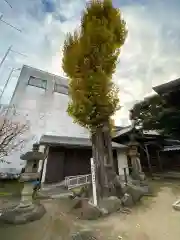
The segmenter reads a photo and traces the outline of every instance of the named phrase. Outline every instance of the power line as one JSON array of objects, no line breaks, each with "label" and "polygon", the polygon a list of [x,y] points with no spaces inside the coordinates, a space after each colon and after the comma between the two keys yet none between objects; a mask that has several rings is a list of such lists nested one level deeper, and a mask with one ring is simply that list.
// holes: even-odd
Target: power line
[{"label": "power line", "polygon": [[2,22],[11,27],[20,32],[22,32],[21,29],[19,29],[9,23],[8,23],[5,21],[1,19],[1,23]]},{"label": "power line", "polygon": [[18,54],[25,57],[29,57],[28,56],[24,54],[17,51],[15,51],[11,49],[10,51],[14,53]]},{"label": "power line", "polygon": [[0,21],[14,29],[20,32],[22,32],[22,30],[18,28],[7,22],[2,19],[3,18],[3,14],[1,14],[0,17]]},{"label": "power line", "polygon": [[3,1],[6,2],[9,7],[12,8],[13,8],[11,4],[6,0]]},{"label": "power line", "polygon": [[28,56],[24,54],[17,51],[12,50],[12,46],[10,46],[7,50],[5,54],[0,62],[0,68],[6,59],[9,53],[11,52],[21,55],[25,57],[29,57]]}]

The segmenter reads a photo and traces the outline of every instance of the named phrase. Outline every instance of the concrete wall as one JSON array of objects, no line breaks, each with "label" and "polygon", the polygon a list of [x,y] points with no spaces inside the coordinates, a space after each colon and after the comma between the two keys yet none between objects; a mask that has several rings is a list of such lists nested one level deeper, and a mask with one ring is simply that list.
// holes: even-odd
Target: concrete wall
[{"label": "concrete wall", "polygon": [[117,154],[118,164],[119,175],[123,177],[124,179],[124,168],[126,168],[126,172],[128,176],[129,175],[128,162],[126,152],[125,150],[117,150]]},{"label": "concrete wall", "polygon": [[[63,93],[57,93],[53,91],[55,81],[61,84],[62,86],[67,87],[68,81],[67,79],[57,76],[26,66],[24,66],[20,75],[16,89],[11,101],[11,104],[15,105],[17,109],[21,111],[23,115],[28,115],[31,125],[31,131],[39,137],[43,134],[60,135],[65,136],[88,137],[88,133],[86,129],[82,128],[77,124],[74,124],[72,118],[66,112],[69,100],[68,95]],[[28,81],[31,76],[47,80],[47,90],[28,85]]]}]

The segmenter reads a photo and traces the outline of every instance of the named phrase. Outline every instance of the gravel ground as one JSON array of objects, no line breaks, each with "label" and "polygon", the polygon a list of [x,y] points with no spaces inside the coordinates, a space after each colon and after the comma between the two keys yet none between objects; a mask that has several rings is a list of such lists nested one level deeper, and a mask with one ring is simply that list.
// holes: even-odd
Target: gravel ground
[{"label": "gravel ground", "polygon": [[79,221],[74,217],[67,213],[70,207],[68,201],[65,202],[61,200],[44,200],[42,201],[47,210],[47,214],[40,220],[26,225],[17,226],[5,225],[0,226],[0,235],[2,239],[11,240],[32,240],[68,240],[70,234],[80,228],[90,229],[98,235],[100,240],[107,240],[105,239],[114,240],[118,239],[127,240],[170,240],[168,239],[176,240],[180,240],[180,230],[179,226],[180,220],[180,212],[173,210],[172,205],[180,196],[180,182],[170,182],[154,181],[153,186],[158,196],[151,198],[145,197],[132,211],[129,215],[117,213],[103,219],[96,221]]}]

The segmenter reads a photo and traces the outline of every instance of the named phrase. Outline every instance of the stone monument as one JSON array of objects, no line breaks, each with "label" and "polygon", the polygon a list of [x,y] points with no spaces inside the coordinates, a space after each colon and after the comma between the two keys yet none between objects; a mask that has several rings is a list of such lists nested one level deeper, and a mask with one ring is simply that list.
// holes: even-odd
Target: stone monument
[{"label": "stone monument", "polygon": [[133,179],[133,180],[137,180],[141,181],[145,180],[145,175],[142,171],[142,169],[139,157],[138,148],[138,143],[135,141],[131,141],[129,144],[129,149],[128,154],[131,160],[132,169],[132,173],[131,175]]},{"label": "stone monument", "polygon": [[135,141],[133,137],[132,136],[131,141],[129,144],[129,149],[128,154],[131,159],[132,171],[130,181],[134,186],[139,186],[144,193],[144,195],[152,195],[152,190],[149,185],[145,175],[143,171],[142,170],[141,164],[138,151],[138,142]]},{"label": "stone monument", "polygon": [[38,169],[39,161],[44,159],[45,158],[45,154],[39,151],[39,144],[33,144],[33,150],[21,155],[21,160],[26,160],[26,164],[25,171],[21,174],[20,178],[20,182],[24,182],[24,187],[21,194],[21,199],[19,205],[11,209],[8,209],[1,213],[0,220],[6,223],[17,224],[23,224],[32,221],[39,220],[45,213],[46,212],[44,206],[37,202],[32,198],[34,186],[33,182],[40,178],[40,173],[38,173]]}]

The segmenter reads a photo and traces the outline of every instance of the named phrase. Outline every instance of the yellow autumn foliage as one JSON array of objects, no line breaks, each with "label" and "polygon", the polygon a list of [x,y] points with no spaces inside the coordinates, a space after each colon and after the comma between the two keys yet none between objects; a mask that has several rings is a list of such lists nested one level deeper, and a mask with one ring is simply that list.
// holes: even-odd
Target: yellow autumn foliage
[{"label": "yellow autumn foliage", "polygon": [[82,16],[80,29],[76,30],[73,34],[68,34],[64,43],[63,54],[64,52],[63,63],[63,69],[69,78],[69,90],[70,102],[68,108],[68,112],[74,119],[77,122],[82,126],[91,130],[99,126],[105,122],[109,121],[110,117],[119,109],[119,99],[118,94],[119,90],[112,80],[112,77],[115,72],[121,47],[124,43],[127,35],[127,31],[125,22],[122,18],[121,12],[112,5],[112,1],[108,0],[100,1],[94,0],[89,2]]}]

